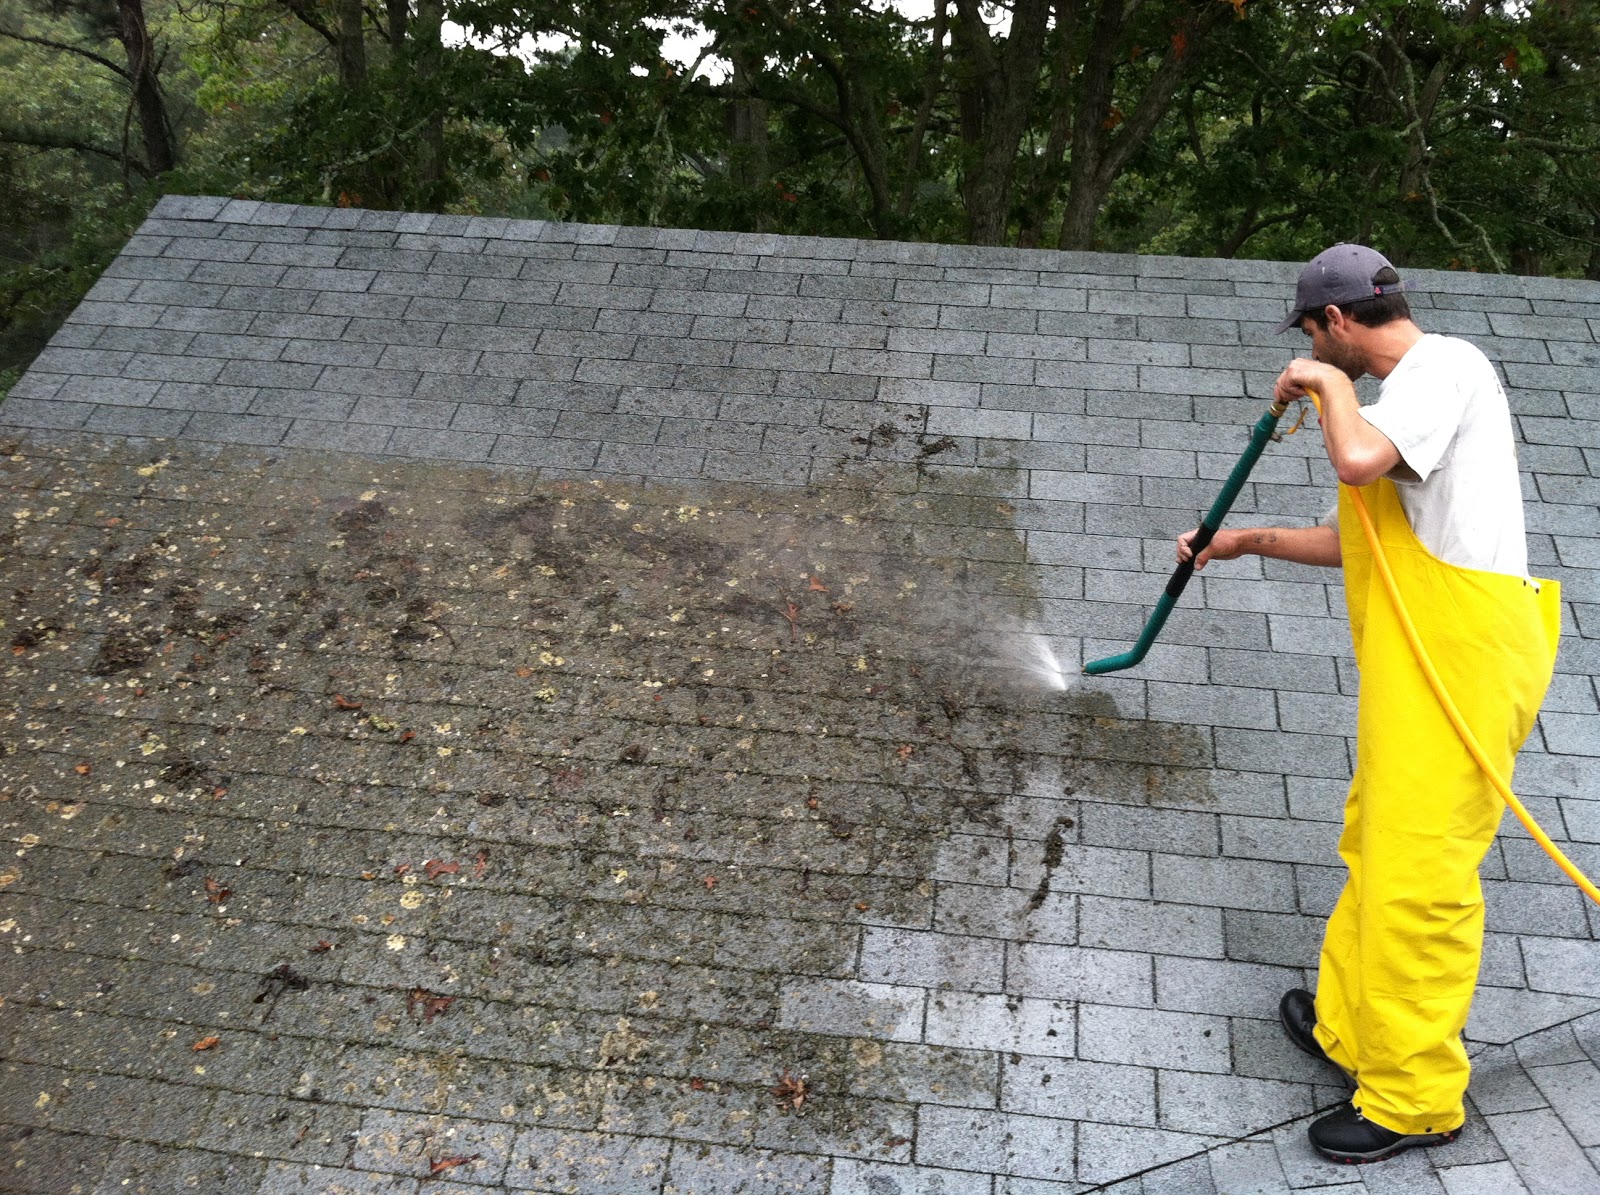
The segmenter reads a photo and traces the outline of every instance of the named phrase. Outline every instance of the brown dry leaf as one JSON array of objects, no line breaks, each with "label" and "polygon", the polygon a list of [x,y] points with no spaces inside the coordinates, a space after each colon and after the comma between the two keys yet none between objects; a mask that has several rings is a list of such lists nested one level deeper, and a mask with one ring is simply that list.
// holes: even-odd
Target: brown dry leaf
[{"label": "brown dry leaf", "polygon": [[398,741],[402,743],[410,742],[416,738],[416,731],[408,729],[401,734]]},{"label": "brown dry leaf", "polygon": [[856,911],[864,913],[870,910],[870,904],[866,902],[857,902],[855,905]]},{"label": "brown dry leaf", "polygon": [[715,888],[718,882],[717,876],[708,875],[702,878],[702,882],[709,891]]},{"label": "brown dry leaf", "polygon": [[460,872],[460,863],[453,861],[448,862],[437,859],[429,859],[424,864],[424,871],[427,878],[433,880],[444,874],[454,875]]},{"label": "brown dry leaf", "polygon": [[444,1013],[456,999],[452,996],[441,996],[416,987],[407,995],[407,1012],[415,1015],[420,1011],[424,1023],[431,1024],[432,1020]]},{"label": "brown dry leaf", "polygon": [[363,702],[345,698],[342,694],[335,694],[333,698],[333,703],[336,708],[340,710],[358,710],[362,708]]},{"label": "brown dry leaf", "polygon": [[314,954],[325,953],[331,951],[335,948],[335,944],[328,940],[324,939],[318,941],[317,944],[307,950],[307,953]]},{"label": "brown dry leaf", "polygon": [[697,1076],[692,1076],[689,1081],[689,1085],[692,1090],[698,1091],[702,1091],[706,1089],[706,1083],[704,1079]]},{"label": "brown dry leaf", "polygon": [[204,887],[207,894],[208,902],[214,905],[220,905],[225,903],[231,895],[231,890],[212,877],[207,876],[204,880]]},{"label": "brown dry leaf", "polygon": [[194,1043],[192,1047],[193,1051],[198,1052],[208,1050],[220,1044],[220,1036],[212,1035],[203,1038]]},{"label": "brown dry leaf", "polygon": [[900,760],[904,761],[910,758],[916,749],[910,744],[903,744],[896,749],[896,754]]},{"label": "brown dry leaf", "polygon": [[398,876],[403,876],[411,870],[411,864],[403,862],[394,867],[394,874]]},{"label": "brown dry leaf", "polygon": [[809,591],[814,592],[830,592],[829,588],[817,577],[813,575],[809,579]]},{"label": "brown dry leaf", "polygon": [[429,1175],[436,1175],[450,1169],[475,1162],[481,1160],[481,1155],[475,1154],[473,1155],[460,1155],[441,1158],[436,1161],[430,1161]]},{"label": "brown dry leaf", "polygon": [[480,849],[475,856],[472,875],[474,879],[481,879],[484,875],[486,871],[489,857],[489,853],[487,849]]},{"label": "brown dry leaf", "polygon": [[79,776],[87,776],[91,774],[92,770],[92,765],[86,762],[75,765],[74,770]]},{"label": "brown dry leaf", "polygon": [[524,679],[531,677],[534,673],[534,669],[527,666],[520,666],[515,671],[518,677]]},{"label": "brown dry leaf", "polygon": [[791,1107],[798,1111],[802,1106],[808,1094],[807,1079],[804,1075],[795,1076],[785,1067],[777,1085],[772,1088],[771,1092],[778,1100],[781,1107]]}]

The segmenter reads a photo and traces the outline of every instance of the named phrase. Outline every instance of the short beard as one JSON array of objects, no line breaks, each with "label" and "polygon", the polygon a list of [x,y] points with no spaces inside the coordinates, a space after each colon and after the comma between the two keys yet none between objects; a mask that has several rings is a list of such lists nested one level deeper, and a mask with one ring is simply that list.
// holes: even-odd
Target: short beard
[{"label": "short beard", "polygon": [[1353,383],[1367,373],[1364,355],[1353,349],[1330,346],[1330,354],[1324,358],[1323,362],[1341,370]]}]

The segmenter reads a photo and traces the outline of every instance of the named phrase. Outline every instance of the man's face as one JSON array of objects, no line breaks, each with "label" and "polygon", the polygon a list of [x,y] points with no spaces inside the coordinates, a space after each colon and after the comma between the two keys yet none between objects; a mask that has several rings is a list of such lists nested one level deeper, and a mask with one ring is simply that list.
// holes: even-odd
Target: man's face
[{"label": "man's face", "polygon": [[1365,355],[1344,336],[1339,325],[1344,321],[1331,318],[1326,329],[1308,316],[1301,319],[1301,330],[1311,339],[1313,359],[1337,367],[1353,381],[1367,373]]}]

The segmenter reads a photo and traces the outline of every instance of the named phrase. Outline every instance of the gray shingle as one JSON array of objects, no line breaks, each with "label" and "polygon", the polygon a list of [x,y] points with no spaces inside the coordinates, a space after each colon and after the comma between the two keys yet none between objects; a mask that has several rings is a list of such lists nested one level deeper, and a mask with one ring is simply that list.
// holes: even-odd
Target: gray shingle
[{"label": "gray shingle", "polygon": [[95,406],[84,425],[88,430],[118,435],[158,437],[169,437],[179,435],[192,418],[190,412],[150,409],[143,407]]},{"label": "gray shingle", "polygon": [[1227,1019],[1203,1014],[1087,1004],[1080,1009],[1079,1036],[1079,1056],[1089,1060],[1151,1066],[1191,1072],[1222,1074],[1230,1072]]},{"label": "gray shingle", "polygon": [[[357,315],[348,322],[342,339],[369,344],[420,344],[427,347],[442,342],[447,346],[452,342],[445,336],[462,331],[475,331],[475,328],[461,328],[443,323],[425,323],[420,320],[398,320],[394,318],[374,318]],[[319,316],[311,318],[340,318]]]},{"label": "gray shingle", "polygon": [[135,407],[148,406],[160,388],[161,380],[88,377],[69,378],[57,391],[55,397],[61,401],[92,402],[116,406]]},{"label": "gray shingle", "polygon": [[3,407],[5,421],[16,428],[73,429],[82,427],[96,409],[92,402],[71,402],[29,397],[17,394],[14,387]]}]

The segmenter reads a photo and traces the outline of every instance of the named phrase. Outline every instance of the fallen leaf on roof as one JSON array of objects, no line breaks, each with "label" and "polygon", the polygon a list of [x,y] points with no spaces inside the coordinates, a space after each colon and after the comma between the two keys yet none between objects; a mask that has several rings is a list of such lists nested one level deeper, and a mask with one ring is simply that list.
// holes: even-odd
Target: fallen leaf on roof
[{"label": "fallen leaf on roof", "polygon": [[796,1111],[800,1110],[808,1095],[806,1075],[795,1076],[785,1067],[777,1085],[772,1088],[771,1092],[778,1100],[781,1107],[786,1110],[791,1107]]},{"label": "fallen leaf on roof", "polygon": [[416,987],[407,996],[406,1004],[408,1013],[421,1015],[424,1023],[430,1023],[438,1016],[443,1015],[454,1001],[456,997],[438,995]]},{"label": "fallen leaf on roof", "polygon": [[460,1155],[441,1158],[435,1161],[430,1161],[429,1175],[435,1175],[447,1170],[481,1160],[481,1155]]},{"label": "fallen leaf on roof", "polygon": [[194,1043],[192,1047],[193,1051],[198,1052],[208,1050],[220,1044],[220,1036],[212,1035],[203,1038]]}]

